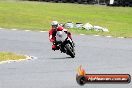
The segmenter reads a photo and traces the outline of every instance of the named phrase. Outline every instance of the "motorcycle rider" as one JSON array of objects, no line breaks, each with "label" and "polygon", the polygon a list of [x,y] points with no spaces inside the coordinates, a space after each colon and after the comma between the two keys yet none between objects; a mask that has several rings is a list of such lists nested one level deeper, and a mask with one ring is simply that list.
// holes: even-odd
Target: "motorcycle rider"
[{"label": "motorcycle rider", "polygon": [[59,25],[58,21],[52,21],[51,24],[52,27],[51,28],[49,31],[49,38],[50,42],[52,42],[53,43],[52,48],[52,50],[59,50],[59,46],[57,46],[56,39],[56,35],[57,31],[63,31],[68,34],[68,36],[72,41],[71,33],[67,31],[68,30]]}]

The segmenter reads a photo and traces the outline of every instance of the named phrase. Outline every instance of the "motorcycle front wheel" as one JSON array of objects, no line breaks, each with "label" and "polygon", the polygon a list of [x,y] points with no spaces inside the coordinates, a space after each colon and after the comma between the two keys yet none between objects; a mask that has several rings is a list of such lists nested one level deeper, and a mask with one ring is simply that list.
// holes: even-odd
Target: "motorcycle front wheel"
[{"label": "motorcycle front wheel", "polygon": [[66,44],[65,47],[67,50],[67,54],[71,56],[73,59],[75,57],[75,53],[73,48],[70,44]]}]

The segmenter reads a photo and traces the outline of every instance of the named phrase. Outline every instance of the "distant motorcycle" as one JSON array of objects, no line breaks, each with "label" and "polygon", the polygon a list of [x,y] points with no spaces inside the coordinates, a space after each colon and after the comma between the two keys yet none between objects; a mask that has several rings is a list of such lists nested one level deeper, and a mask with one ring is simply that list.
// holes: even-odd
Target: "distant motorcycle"
[{"label": "distant motorcycle", "polygon": [[68,36],[66,32],[62,31],[57,31],[56,36],[56,40],[57,46],[61,47],[60,48],[60,51],[67,54],[68,55],[70,55],[73,59],[75,56],[75,51],[74,47],[75,47],[73,42]]}]

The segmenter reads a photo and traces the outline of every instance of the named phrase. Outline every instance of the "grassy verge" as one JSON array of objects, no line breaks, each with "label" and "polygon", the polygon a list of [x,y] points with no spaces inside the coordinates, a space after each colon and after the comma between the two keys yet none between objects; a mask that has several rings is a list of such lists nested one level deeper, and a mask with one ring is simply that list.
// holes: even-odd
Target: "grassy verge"
[{"label": "grassy verge", "polygon": [[108,28],[111,31],[108,33],[98,32],[82,30],[81,31],[76,29],[71,29],[72,32],[77,33],[92,34],[107,35],[111,35],[116,37],[119,36],[128,37],[132,37],[132,8],[130,7],[109,7],[93,5],[85,5],[75,4],[63,3],[59,3],[33,2],[0,2],[0,27],[7,28],[30,29],[28,30],[49,30],[50,26],[50,22],[53,20],[57,20],[60,22],[66,22],[71,21],[77,23],[75,22],[80,22],[84,23],[88,22],[92,24],[93,25],[97,25]]},{"label": "grassy verge", "polygon": [[26,57],[22,55],[18,55],[14,53],[6,52],[0,52],[0,62],[3,61],[10,60],[14,60],[25,59]]}]

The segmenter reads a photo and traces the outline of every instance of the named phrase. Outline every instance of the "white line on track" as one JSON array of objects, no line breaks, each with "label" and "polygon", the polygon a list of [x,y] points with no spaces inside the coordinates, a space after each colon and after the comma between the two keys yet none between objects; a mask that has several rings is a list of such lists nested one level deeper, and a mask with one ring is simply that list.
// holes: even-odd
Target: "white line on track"
[{"label": "white line on track", "polygon": [[10,29],[13,30],[18,30],[16,29]]},{"label": "white line on track", "polygon": [[109,37],[109,38],[113,36],[107,36],[105,37]]},{"label": "white line on track", "polygon": [[5,28],[0,28],[0,29],[4,29]]},{"label": "white line on track", "polygon": [[46,31],[38,31],[41,32],[48,32]]},{"label": "white line on track", "polygon": [[93,35],[96,36],[101,36],[99,35]]},{"label": "white line on track", "polygon": [[116,37],[119,38],[125,38],[123,37]]},{"label": "white line on track", "polygon": [[23,31],[27,31],[27,32],[31,30],[25,30]]},{"label": "white line on track", "polygon": [[79,34],[82,35],[86,35],[84,34]]}]

